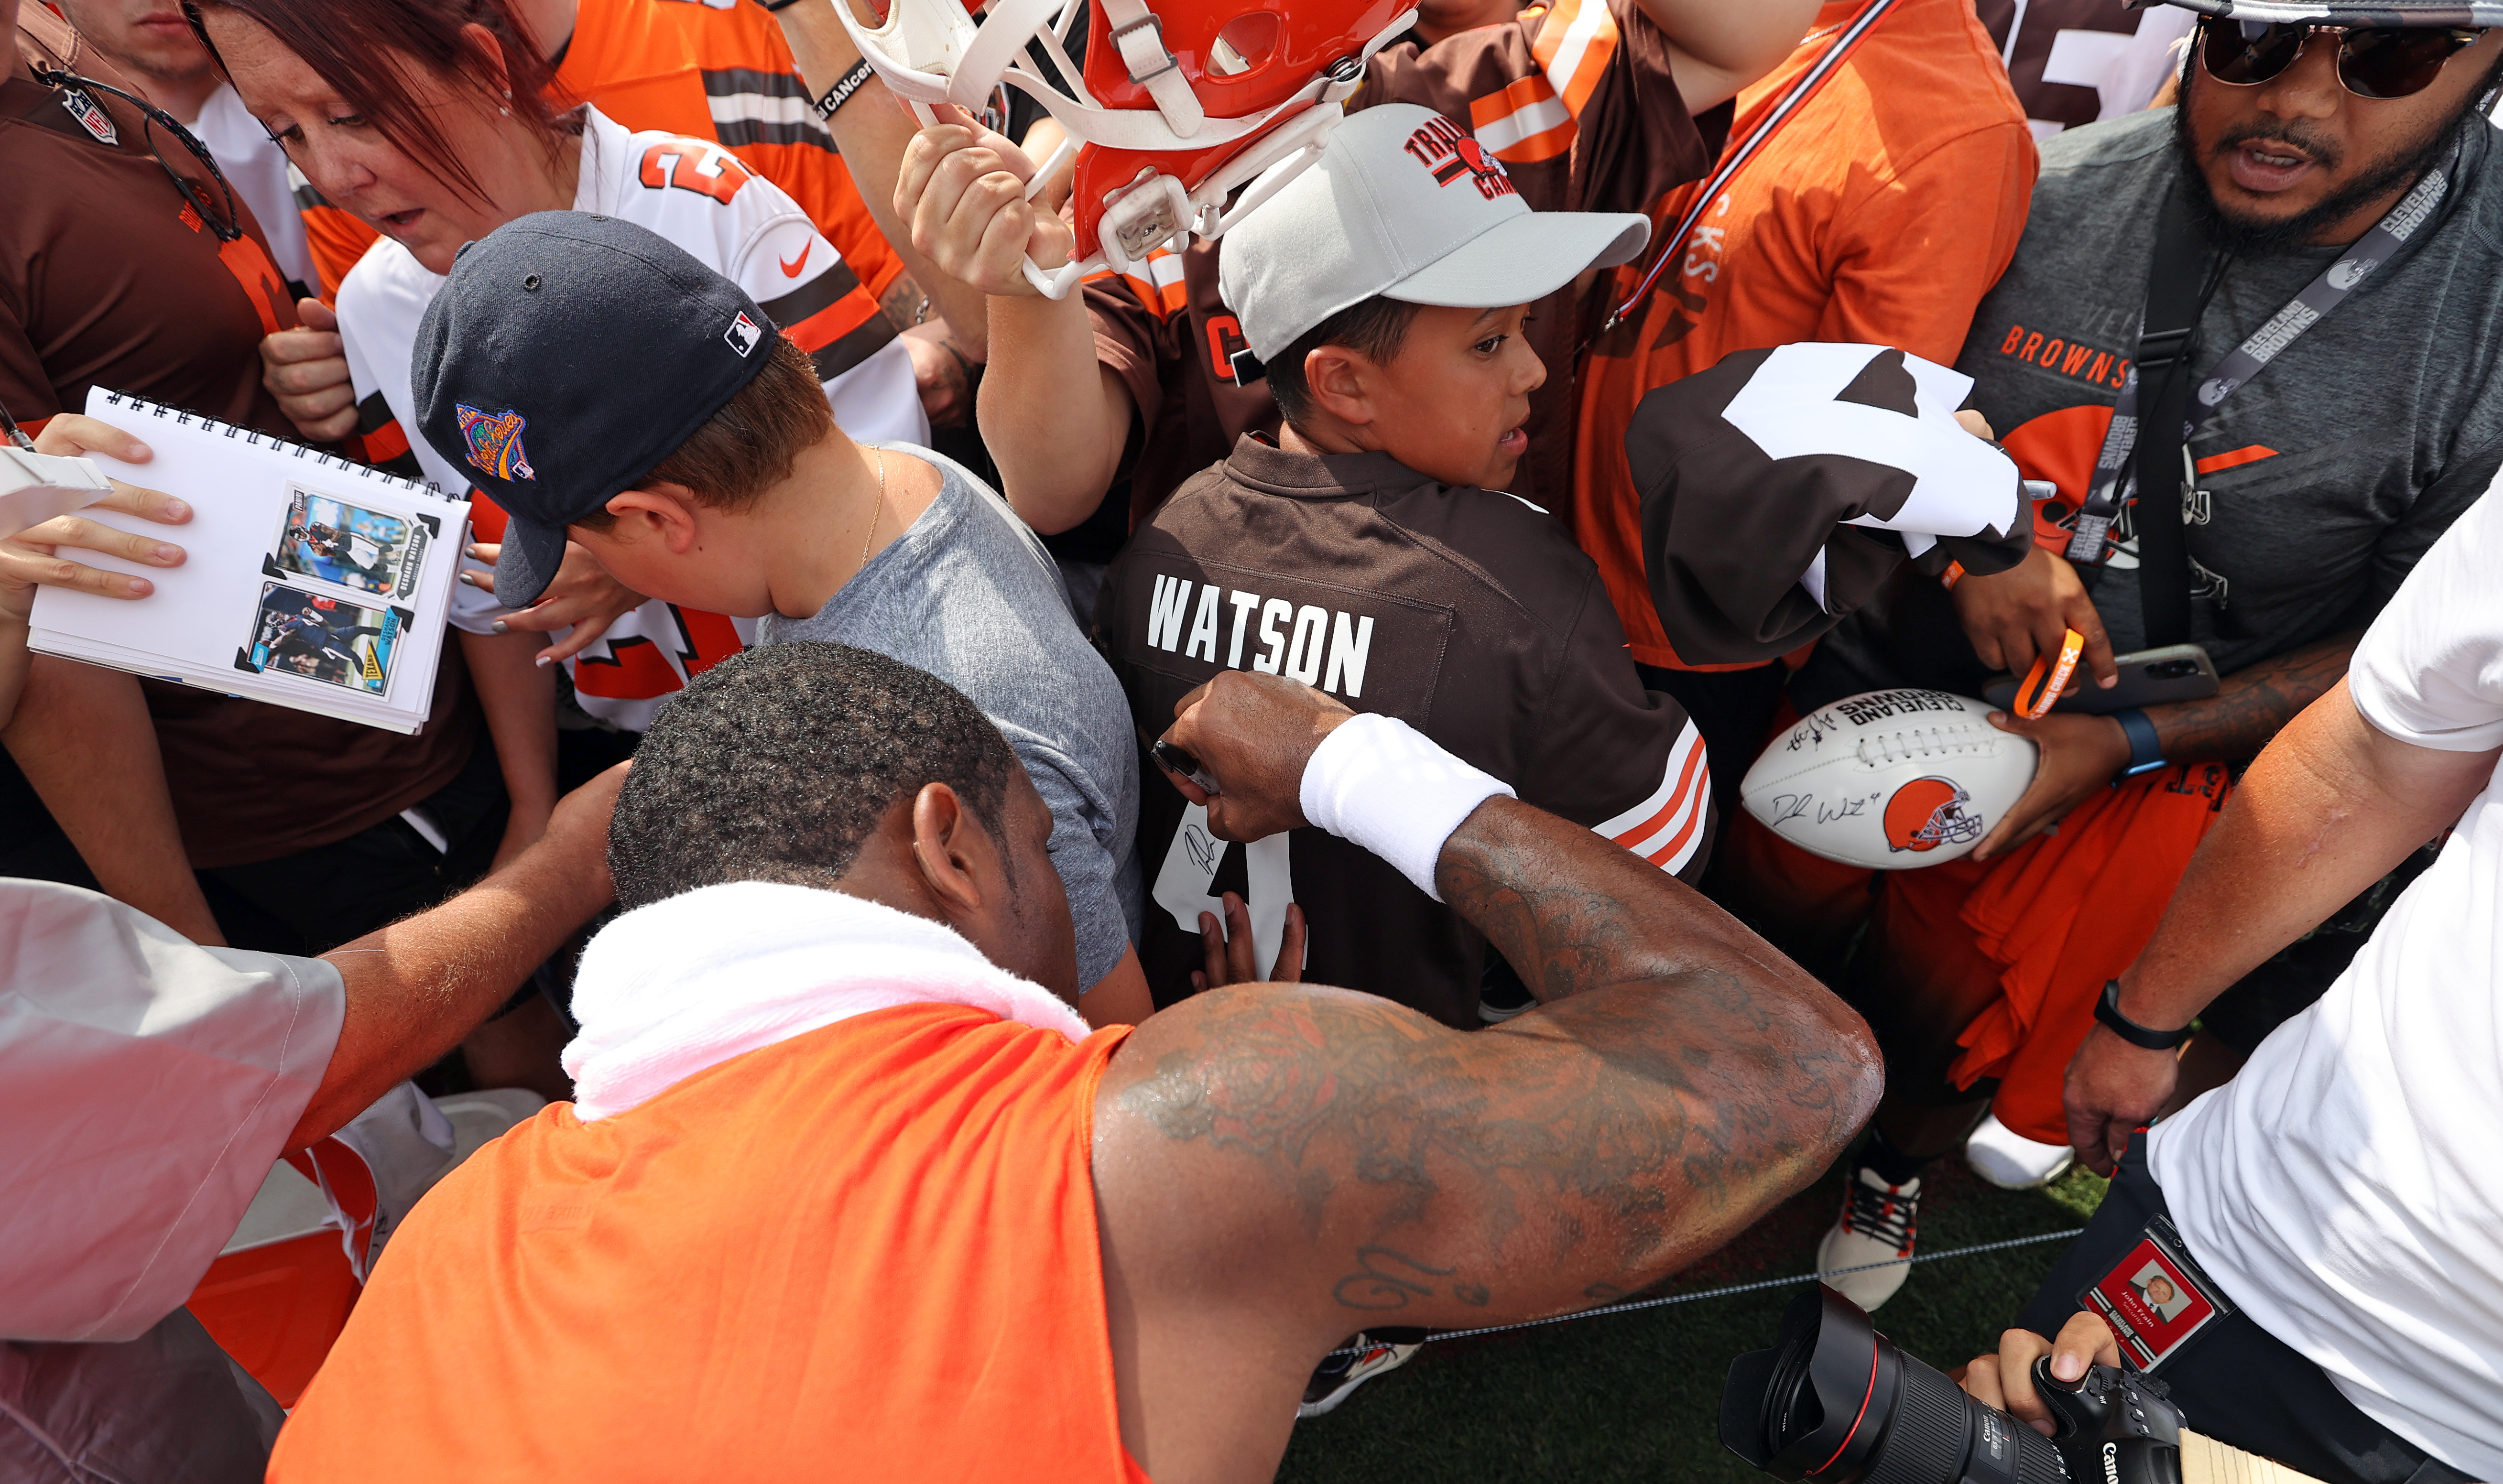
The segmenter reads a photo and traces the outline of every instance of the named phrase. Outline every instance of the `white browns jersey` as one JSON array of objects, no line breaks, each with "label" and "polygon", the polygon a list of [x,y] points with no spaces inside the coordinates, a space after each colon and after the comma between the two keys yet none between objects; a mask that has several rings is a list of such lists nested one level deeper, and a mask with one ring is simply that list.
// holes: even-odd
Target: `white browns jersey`
[{"label": "white browns jersey", "polygon": [[[857,440],[925,443],[929,432],[908,351],[852,271],[797,203],[716,143],[626,129],[587,107],[575,210],[616,218],[658,233],[738,285],[815,361],[837,422]],[[415,463],[399,469],[454,491],[473,489],[467,470],[407,431],[418,427],[411,388],[411,355],[424,311],[446,279],[426,269],[405,248],[387,238],[375,242],[339,287],[336,304],[365,445],[377,461],[392,466],[402,450]],[[645,730],[661,705],[692,677],[753,642],[753,620],[701,613],[654,600],[624,616],[566,667],[584,711],[627,730]],[[486,634],[505,612],[487,590],[459,587],[451,620],[460,629]],[[491,542],[500,537],[503,516],[484,495],[472,493],[474,538]]]}]

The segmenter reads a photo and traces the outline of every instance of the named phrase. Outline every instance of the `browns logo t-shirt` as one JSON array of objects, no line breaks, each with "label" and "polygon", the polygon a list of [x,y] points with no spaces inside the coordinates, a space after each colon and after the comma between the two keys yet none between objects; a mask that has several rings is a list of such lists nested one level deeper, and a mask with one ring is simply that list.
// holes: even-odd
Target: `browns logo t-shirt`
[{"label": "browns logo t-shirt", "polygon": [[[1399,717],[1464,760],[1511,784],[1522,799],[1606,835],[1664,869],[1698,878],[1715,826],[1700,734],[1672,699],[1643,690],[1596,570],[1551,516],[1508,494],[1442,486],[1379,453],[1310,455],[1246,436],[1228,458],[1184,484],[1144,524],[1108,574],[1097,610],[1097,641],[1120,678],[1143,740],[1170,726],[1177,700],[1225,668],[1289,675],[1357,709]],[[1235,846],[1210,835],[1205,815],[1148,762],[1142,782],[1140,858],[1150,888],[1140,956],[1160,1004],[1188,995],[1188,972],[1201,963],[1198,919],[1231,890],[1246,896],[1265,968],[1275,955],[1288,901],[1302,903],[1310,928],[1305,979],[1380,994],[1455,1026],[1474,1026],[1486,941],[1457,914],[1361,848],[1312,827]]]},{"label": "browns logo t-shirt", "polygon": [[[2197,485],[2183,507],[2193,587],[2192,636],[2226,673],[2369,622],[2438,536],[2486,490],[2503,460],[2503,344],[2485,328],[2503,320],[2503,176],[2487,123],[2470,114],[2455,182],[2435,221],[2417,230],[2395,258],[2229,397],[2187,443]],[[1978,310],[1956,368],[1975,379],[1971,403],[1988,419],[2027,478],[2053,482],[2058,493],[2037,507],[2038,542],[2062,554],[2135,352],[2157,214],[2178,172],[2170,108],[2065,132],[2045,141],[2031,217],[2011,266]],[[1972,695],[1983,674],[1937,585],[1911,583],[1887,609],[1846,621],[1827,640],[1803,680],[1846,658],[1851,668],[1793,693],[1801,705],[1883,684],[1917,683]],[[2341,256],[2339,247],[2302,248],[2233,262],[2200,323],[2193,367],[2202,375]],[[2134,504],[2124,507],[2109,562],[2078,568],[2117,653],[2143,648]]]}]

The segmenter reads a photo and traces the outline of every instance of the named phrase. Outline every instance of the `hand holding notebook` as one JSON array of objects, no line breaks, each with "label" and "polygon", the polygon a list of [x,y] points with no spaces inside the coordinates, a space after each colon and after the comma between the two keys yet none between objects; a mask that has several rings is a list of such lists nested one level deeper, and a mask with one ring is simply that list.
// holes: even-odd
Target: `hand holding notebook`
[{"label": "hand holding notebook", "polygon": [[[58,588],[39,592],[32,615],[31,650],[406,732],[422,727],[430,700],[467,514],[465,503],[338,456],[98,388],[89,397],[88,415],[145,440],[155,455],[144,465],[97,455],[88,459],[99,473],[159,489],[190,504],[196,516],[184,536],[189,558],[180,567],[153,570],[115,556],[98,555],[94,565],[154,580],[158,592],[146,603],[129,603]],[[92,520],[138,535],[151,532],[148,523],[119,512],[97,509]]]}]

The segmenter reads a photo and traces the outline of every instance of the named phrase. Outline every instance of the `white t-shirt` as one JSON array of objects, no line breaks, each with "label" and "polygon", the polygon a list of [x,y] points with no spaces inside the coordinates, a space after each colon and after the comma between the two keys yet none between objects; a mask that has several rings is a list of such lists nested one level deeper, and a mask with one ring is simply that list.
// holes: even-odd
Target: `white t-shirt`
[{"label": "white t-shirt", "polygon": [[[587,107],[575,210],[615,218],[652,230],[736,283],[816,359],[837,422],[857,440],[927,443],[929,430],[908,351],[805,212],[769,180],[753,174],[719,145],[652,131],[634,133]],[[411,355],[424,312],[446,279],[429,271],[400,244],[383,237],[369,249],[340,286],[335,307],[359,403],[380,393],[428,478],[450,492],[472,487],[467,470],[428,444],[419,429],[411,387]],[[694,612],[655,600],[619,619],[602,638],[566,664],[584,710],[628,730],[645,730],[661,705],[691,677],[754,641],[754,621]],[[505,612],[486,590],[458,587],[451,620],[458,628],[484,634]],[[666,368],[639,368],[639,374],[667,376]]]},{"label": "white t-shirt", "polygon": [[287,157],[262,125],[245,110],[231,84],[221,84],[203,105],[198,118],[186,123],[210,151],[222,172],[260,223],[275,265],[290,279],[318,294],[323,288],[295,200]]},{"label": "white t-shirt", "polygon": [[[2235,1079],[2151,1131],[2149,1166],[2192,1253],[2259,1326],[2318,1365],[2360,1410],[2476,1479],[2503,1479],[2503,1178],[2494,1167],[2503,1113],[2503,792],[2490,780],[2427,872],[2405,892],[2327,995],[2266,1038]],[[2349,674],[2355,706],[2383,733],[2424,748],[2480,753],[2503,742],[2503,498],[2490,490],[2432,547],[2363,639]]]}]

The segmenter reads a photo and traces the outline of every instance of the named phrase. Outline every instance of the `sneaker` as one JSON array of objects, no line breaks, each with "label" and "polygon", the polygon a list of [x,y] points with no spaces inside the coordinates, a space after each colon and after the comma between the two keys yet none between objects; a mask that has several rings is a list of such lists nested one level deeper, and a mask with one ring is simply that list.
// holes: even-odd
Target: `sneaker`
[{"label": "sneaker", "polygon": [[[1899,1291],[1905,1280],[1915,1246],[1921,1181],[1917,1175],[1900,1186],[1889,1185],[1871,1169],[1857,1166],[1850,1175],[1840,1218],[1819,1244],[1816,1266],[1826,1282],[1864,1310],[1873,1312]],[[1826,1277],[1845,1268],[1864,1269]]]},{"label": "sneaker", "polygon": [[1420,1343],[1378,1343],[1359,1332],[1339,1348],[1347,1352],[1326,1357],[1313,1374],[1297,1409],[1298,1420],[1329,1413],[1361,1384],[1407,1363],[1422,1347]]},{"label": "sneaker", "polygon": [[1506,985],[1489,985],[1482,987],[1478,1012],[1480,1020],[1487,1024],[1500,1024],[1536,1007],[1537,1001],[1529,990],[1516,980]]},{"label": "sneaker", "polygon": [[1968,1139],[1965,1156],[1975,1173],[1992,1185],[2010,1190],[2032,1189],[2047,1185],[2066,1171],[2074,1162],[2074,1152],[2071,1145],[2042,1143],[2014,1132],[1993,1114],[1986,1117]]},{"label": "sneaker", "polygon": [[1500,1024],[1536,1007],[1537,1002],[1533,994],[1509,963],[1490,946],[1482,974],[1479,1010],[1479,1019],[1486,1024]]}]

